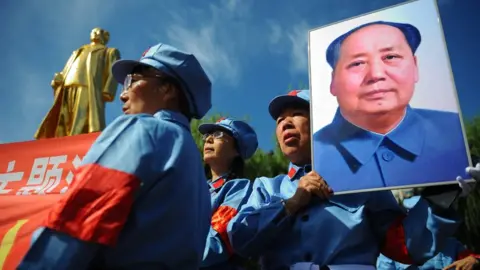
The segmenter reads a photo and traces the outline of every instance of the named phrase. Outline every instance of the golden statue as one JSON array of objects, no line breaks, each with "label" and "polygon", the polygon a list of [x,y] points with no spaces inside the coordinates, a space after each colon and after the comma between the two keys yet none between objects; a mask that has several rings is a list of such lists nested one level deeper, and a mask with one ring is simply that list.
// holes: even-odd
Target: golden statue
[{"label": "golden statue", "polygon": [[43,120],[35,135],[35,139],[69,136],[100,131],[105,128],[105,102],[111,102],[115,97],[117,89],[117,84],[111,73],[111,66],[116,60],[120,59],[120,53],[116,48],[106,48],[110,36],[109,32],[100,28],[94,28],[91,32],[90,37],[91,43],[82,46],[71,55],[62,72],[55,74],[51,84],[54,91],[54,104]]}]

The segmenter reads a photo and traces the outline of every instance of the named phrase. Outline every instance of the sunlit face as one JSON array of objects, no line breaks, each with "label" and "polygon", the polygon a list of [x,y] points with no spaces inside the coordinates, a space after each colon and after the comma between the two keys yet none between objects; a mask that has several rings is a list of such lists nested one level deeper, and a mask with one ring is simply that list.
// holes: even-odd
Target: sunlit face
[{"label": "sunlit face", "polygon": [[277,119],[276,136],[281,149],[284,154],[292,163],[297,164],[310,161],[310,121],[308,109],[302,108],[286,108]]},{"label": "sunlit face", "polygon": [[151,69],[142,69],[138,71],[134,71],[131,75],[130,82],[124,84],[124,90],[119,97],[124,104],[122,109],[125,114],[136,114],[143,113],[154,114],[158,109],[162,101],[162,93],[159,88],[160,86],[160,78],[161,74]]},{"label": "sunlit face", "polygon": [[332,74],[331,93],[336,97],[343,115],[360,115],[379,114],[405,108],[413,96],[415,84],[418,80],[418,71],[416,58],[413,54],[402,32],[397,28],[386,25],[370,25],[358,30],[345,39],[341,47],[338,61]]},{"label": "sunlit face", "polygon": [[209,165],[213,162],[220,164],[231,164],[235,157],[239,155],[236,148],[235,139],[231,136],[225,131],[221,130],[216,130],[204,135],[204,145],[203,150],[204,162]]},{"label": "sunlit face", "polygon": [[107,36],[108,36],[107,32],[106,32],[100,28],[95,28],[91,31],[90,36],[90,40],[98,43],[105,44],[108,40]]}]

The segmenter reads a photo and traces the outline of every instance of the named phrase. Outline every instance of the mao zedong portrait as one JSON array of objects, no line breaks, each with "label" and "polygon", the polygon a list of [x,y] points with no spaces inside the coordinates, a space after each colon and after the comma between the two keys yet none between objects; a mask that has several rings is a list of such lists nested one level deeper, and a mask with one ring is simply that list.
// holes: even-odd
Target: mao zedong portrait
[{"label": "mao zedong portrait", "polygon": [[[338,37],[328,47],[326,53],[327,62],[332,68],[330,91],[336,98],[339,105],[332,123],[314,133],[314,169],[327,180],[334,191],[345,191],[422,184],[455,180],[457,176],[467,177],[464,168],[469,165],[460,119],[457,113],[434,110],[412,108],[409,104],[420,76],[418,66],[419,60],[415,53],[421,42],[421,34],[415,26],[408,24],[379,21],[361,25]],[[431,94],[432,99],[442,98],[432,89],[427,89]],[[450,78],[436,78],[450,84]]]}]

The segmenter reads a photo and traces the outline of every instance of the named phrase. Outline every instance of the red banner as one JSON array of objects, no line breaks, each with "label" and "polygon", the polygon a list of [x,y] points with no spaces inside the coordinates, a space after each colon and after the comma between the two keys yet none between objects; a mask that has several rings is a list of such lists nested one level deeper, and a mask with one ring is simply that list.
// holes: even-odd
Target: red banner
[{"label": "red banner", "polygon": [[32,233],[40,226],[50,207],[59,200],[72,184],[74,169],[79,166],[84,156],[99,133],[67,137],[7,144],[0,144],[0,270],[6,270],[15,269],[27,250],[30,244]]}]

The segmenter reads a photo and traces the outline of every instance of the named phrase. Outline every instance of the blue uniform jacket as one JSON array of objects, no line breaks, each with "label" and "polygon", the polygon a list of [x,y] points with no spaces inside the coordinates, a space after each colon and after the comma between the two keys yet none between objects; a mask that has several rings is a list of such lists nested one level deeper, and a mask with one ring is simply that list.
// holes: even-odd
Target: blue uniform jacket
[{"label": "blue uniform jacket", "polygon": [[314,162],[314,170],[324,178],[335,192],[388,187],[396,187],[435,182],[454,181],[458,175],[466,179],[471,178],[464,172],[469,163],[459,115],[455,113],[421,109],[413,109],[408,106],[406,115],[400,125],[386,135],[378,134],[364,130],[346,121],[338,110],[332,123],[316,132],[313,140]]},{"label": "blue uniform jacket", "polygon": [[238,265],[231,259],[234,254],[228,237],[227,228],[229,222],[237,214],[241,207],[248,199],[252,190],[252,185],[250,180],[246,179],[228,179],[228,174],[213,181],[209,181],[211,195],[212,213],[212,218],[210,230],[208,235],[201,269],[222,269],[226,270],[231,269],[237,269]]},{"label": "blue uniform jacket", "polygon": [[205,240],[210,224],[211,209],[210,198],[200,154],[191,135],[188,120],[181,114],[169,111],[159,111],[154,116],[145,114],[120,116],[103,131],[89,150],[75,176],[75,185],[51,211],[47,219],[45,230],[40,232],[21,263],[18,269],[60,269],[198,269],[205,246]]},{"label": "blue uniform jacket", "polygon": [[421,199],[407,215],[400,207],[390,191],[367,192],[354,194],[332,196],[329,201],[314,200],[304,211],[291,216],[287,215],[281,199],[289,199],[296,191],[300,177],[304,175],[309,166],[299,168],[291,164],[289,174],[270,178],[263,177],[255,180],[251,196],[239,213],[229,224],[229,234],[232,245],[235,251],[245,256],[260,256],[263,269],[283,269],[297,262],[311,262],[322,265],[361,264],[374,266],[380,251],[402,262],[413,262],[421,264],[435,255],[448,237],[454,233],[458,225],[457,220],[450,220],[433,214],[427,202]]},{"label": "blue uniform jacket", "polygon": [[377,261],[377,269],[382,270],[429,270],[442,269],[445,267],[462,258],[463,253],[467,251],[463,244],[454,238],[449,238],[447,242],[443,248],[441,252],[421,266],[412,265],[404,264],[397,262],[381,254],[380,255]]}]

